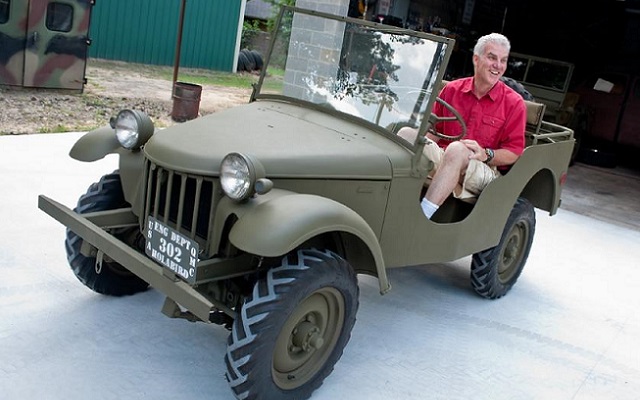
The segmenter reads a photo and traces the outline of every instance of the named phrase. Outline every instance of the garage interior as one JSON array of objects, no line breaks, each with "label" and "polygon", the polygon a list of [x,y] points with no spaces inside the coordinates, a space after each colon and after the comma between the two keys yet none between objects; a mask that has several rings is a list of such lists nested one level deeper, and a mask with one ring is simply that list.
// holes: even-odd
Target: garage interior
[{"label": "garage interior", "polygon": [[512,51],[574,63],[576,67],[575,79],[579,80],[586,73],[615,65],[621,67],[638,70],[640,49],[640,0],[595,0],[587,6],[584,2],[575,0],[563,1],[539,0],[457,0],[453,1],[433,0],[351,0],[350,16],[374,20],[390,16],[396,19],[388,21],[413,29],[432,32],[453,37],[459,44],[456,50],[463,54],[469,52],[477,37],[488,32],[500,32],[509,37],[512,43]]}]

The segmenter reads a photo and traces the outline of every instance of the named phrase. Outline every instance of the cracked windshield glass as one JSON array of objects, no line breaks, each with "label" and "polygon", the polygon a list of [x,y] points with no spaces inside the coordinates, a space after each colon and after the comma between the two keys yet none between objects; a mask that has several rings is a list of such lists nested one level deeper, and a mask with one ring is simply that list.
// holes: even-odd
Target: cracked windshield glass
[{"label": "cracked windshield glass", "polygon": [[411,35],[398,33],[388,26],[368,26],[320,15],[305,14],[286,9],[283,14],[265,76],[257,96],[273,95],[284,96],[331,108],[378,125],[394,133],[403,126],[418,126],[429,102],[435,81],[445,56],[446,43]]}]

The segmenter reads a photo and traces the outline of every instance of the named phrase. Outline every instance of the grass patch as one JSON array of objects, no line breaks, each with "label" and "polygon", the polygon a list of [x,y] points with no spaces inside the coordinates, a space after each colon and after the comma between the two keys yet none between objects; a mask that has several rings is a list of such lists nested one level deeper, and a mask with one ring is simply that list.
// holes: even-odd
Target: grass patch
[{"label": "grass patch", "polygon": [[[253,83],[257,82],[260,76],[256,74],[243,72],[237,73],[189,68],[179,68],[177,81],[192,83],[202,85],[208,85],[230,87],[245,89],[251,89]],[[150,65],[123,62],[119,61],[96,59],[89,59],[86,63],[90,66],[121,71],[125,73],[128,71],[172,82],[173,78],[174,68],[170,66]]]},{"label": "grass patch", "polygon": [[[208,85],[248,89],[252,89],[252,84],[257,82],[259,78],[258,75],[247,73],[228,73],[217,71],[210,71],[206,73],[203,73],[199,71],[184,71],[178,74],[178,81],[192,83],[202,85]],[[163,73],[161,77],[170,81],[174,78],[172,74]]]},{"label": "grass patch", "polygon": [[38,130],[38,133],[60,133],[69,132],[74,130],[67,126],[63,125],[56,125],[52,127],[47,126],[43,127]]}]

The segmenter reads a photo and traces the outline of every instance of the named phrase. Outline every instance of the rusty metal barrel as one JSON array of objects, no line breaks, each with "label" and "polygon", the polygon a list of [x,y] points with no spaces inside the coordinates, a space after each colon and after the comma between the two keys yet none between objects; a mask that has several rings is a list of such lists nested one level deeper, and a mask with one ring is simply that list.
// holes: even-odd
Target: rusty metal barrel
[{"label": "rusty metal barrel", "polygon": [[196,118],[199,112],[199,107],[201,98],[202,86],[196,84],[181,82],[175,82],[174,85],[172,98],[173,100],[173,104],[171,116],[174,121],[179,122],[184,122]]}]

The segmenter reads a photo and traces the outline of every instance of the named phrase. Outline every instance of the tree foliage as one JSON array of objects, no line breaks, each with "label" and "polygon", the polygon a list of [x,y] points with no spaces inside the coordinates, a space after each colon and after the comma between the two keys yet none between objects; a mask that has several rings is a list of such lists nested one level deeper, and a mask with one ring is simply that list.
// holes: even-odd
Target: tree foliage
[{"label": "tree foliage", "polygon": [[241,48],[248,48],[253,38],[261,31],[260,26],[260,22],[257,20],[245,20],[243,23],[243,28],[241,38]]},{"label": "tree foliage", "polygon": [[272,13],[271,17],[267,21],[267,28],[269,32],[273,32],[280,9],[283,6],[295,6],[296,0],[263,0],[263,1],[272,5]]}]

